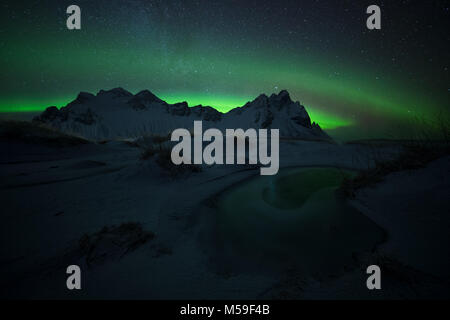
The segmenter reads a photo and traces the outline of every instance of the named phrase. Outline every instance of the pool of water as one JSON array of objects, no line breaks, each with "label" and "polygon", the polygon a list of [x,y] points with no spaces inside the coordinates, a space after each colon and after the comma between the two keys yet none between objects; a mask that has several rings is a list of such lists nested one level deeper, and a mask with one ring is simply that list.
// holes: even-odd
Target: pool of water
[{"label": "pool of water", "polygon": [[228,191],[218,201],[218,211],[215,217],[214,239],[216,244],[215,253],[222,258],[222,263],[239,261],[258,265],[262,268],[272,266],[294,267],[312,272],[318,272],[343,267],[351,263],[354,254],[371,250],[384,239],[383,230],[336,195],[336,190],[344,178],[353,173],[333,168],[290,168],[282,170],[275,176],[261,176],[251,179]]}]

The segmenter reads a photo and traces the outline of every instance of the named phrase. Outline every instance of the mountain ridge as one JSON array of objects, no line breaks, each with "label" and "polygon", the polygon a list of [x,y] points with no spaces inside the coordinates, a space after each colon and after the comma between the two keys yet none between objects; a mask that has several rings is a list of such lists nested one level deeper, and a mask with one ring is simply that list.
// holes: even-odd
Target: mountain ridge
[{"label": "mountain ridge", "polygon": [[209,106],[197,105],[190,107],[186,101],[170,104],[161,99],[148,90],[143,90],[135,94],[119,87],[109,90],[100,90],[96,95],[86,92],[80,92],[74,100],[60,109],[52,105],[32,120],[47,124],[64,132],[77,134],[89,139],[95,140],[121,138],[131,138],[146,134],[165,134],[177,128],[191,128],[194,120],[201,120],[205,122],[204,127],[214,127],[219,129],[232,128],[279,129],[281,137],[332,140],[316,123],[312,122],[304,106],[297,101],[293,102],[287,90],[282,90],[277,94],[270,95],[262,94],[240,107],[233,108],[227,112],[223,113]]}]

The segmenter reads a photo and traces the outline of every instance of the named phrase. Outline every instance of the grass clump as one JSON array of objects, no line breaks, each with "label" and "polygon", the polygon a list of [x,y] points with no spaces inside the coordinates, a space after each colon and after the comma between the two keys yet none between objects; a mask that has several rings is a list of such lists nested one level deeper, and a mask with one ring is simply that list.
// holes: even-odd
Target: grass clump
[{"label": "grass clump", "polygon": [[171,149],[167,148],[163,148],[163,149],[158,151],[156,161],[157,164],[167,172],[170,176],[174,177],[178,177],[185,174],[194,173],[202,172],[202,168],[200,166],[193,164],[184,164],[176,165],[172,162],[171,155]]},{"label": "grass clump", "polygon": [[429,163],[442,157],[450,154],[450,144],[446,142],[434,142],[430,141],[426,143],[415,141],[413,142],[409,142],[403,146],[403,150],[395,159],[384,161],[376,160],[374,167],[359,172],[359,174],[352,178],[346,177],[341,185],[340,190],[346,197],[354,198],[357,190],[365,187],[369,187],[383,181],[384,177],[391,173],[408,170],[413,170],[423,168]]},{"label": "grass clump", "polygon": [[135,250],[149,241],[155,238],[154,232],[143,230],[141,223],[131,222],[123,223],[118,226],[105,226],[99,231],[92,234],[84,234],[79,241],[79,251],[82,257],[84,257],[87,265],[101,264],[107,260],[119,259],[128,253]]},{"label": "grass clump", "polygon": [[148,160],[154,158],[157,165],[163,169],[167,173],[172,177],[177,177],[181,176],[185,174],[201,172],[202,170],[201,166],[193,164],[184,164],[176,165],[172,162],[171,155],[171,151],[170,136],[164,136],[152,135],[141,139],[146,143],[141,143],[141,147],[143,150],[140,155],[140,160]]},{"label": "grass clump", "polygon": [[154,146],[150,146],[146,148],[141,152],[140,157],[141,160],[147,160],[151,158],[156,154],[157,154],[158,150],[153,147]]}]

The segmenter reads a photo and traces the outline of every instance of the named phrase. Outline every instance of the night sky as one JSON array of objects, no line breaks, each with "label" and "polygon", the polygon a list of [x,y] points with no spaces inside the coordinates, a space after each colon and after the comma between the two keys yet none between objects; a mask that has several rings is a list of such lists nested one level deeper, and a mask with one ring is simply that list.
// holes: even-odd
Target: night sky
[{"label": "night sky", "polygon": [[[189,1],[151,0],[41,1],[2,1],[0,28],[0,66],[1,70],[0,113],[41,111],[50,105],[62,106],[73,100],[80,91],[96,92],[120,86],[134,93],[146,88],[168,102],[186,101],[191,105],[210,105],[223,112],[241,105],[262,93],[270,94],[287,88],[292,98],[305,105],[313,120],[331,132],[348,130],[355,136],[386,136],[398,134],[398,128],[406,128],[420,119],[432,119],[449,113],[449,13],[450,1],[364,1],[327,0],[265,1]],[[371,4],[378,4],[382,11],[382,30],[369,31],[366,27],[366,8]],[[66,8],[72,4],[80,5],[82,12],[82,29],[73,31],[66,29]]]}]

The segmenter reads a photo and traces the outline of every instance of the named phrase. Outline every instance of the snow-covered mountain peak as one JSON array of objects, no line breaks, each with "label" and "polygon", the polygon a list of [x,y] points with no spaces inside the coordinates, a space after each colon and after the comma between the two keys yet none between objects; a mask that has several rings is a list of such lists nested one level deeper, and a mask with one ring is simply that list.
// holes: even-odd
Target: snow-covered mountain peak
[{"label": "snow-covered mountain peak", "polygon": [[114,98],[128,97],[132,97],[133,95],[132,93],[122,88],[118,87],[110,90],[104,91],[106,90],[100,90],[97,94],[97,96],[103,96],[108,95]]},{"label": "snow-covered mountain peak", "polygon": [[222,113],[211,107],[201,105],[189,107],[187,102],[168,104],[146,89],[134,95],[121,87],[110,90],[100,90],[97,95],[81,92],[74,101],[59,110],[55,107],[50,107],[33,120],[42,122],[68,133],[74,133],[95,140],[137,137],[146,134],[166,134],[177,128],[192,128],[194,120],[202,120],[204,128],[212,127],[220,129],[235,128],[256,128],[279,129],[281,137],[289,137],[309,139],[321,139],[330,140],[329,136],[317,125],[311,123],[310,117],[303,106],[298,102],[293,102],[286,90],[270,96],[263,94],[241,107],[236,108],[226,113]]}]

